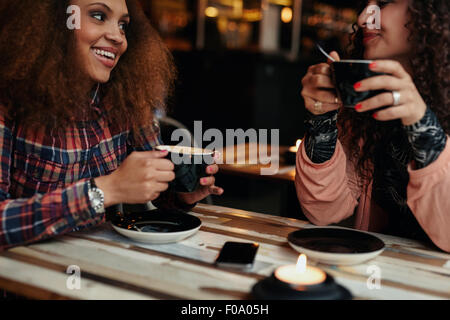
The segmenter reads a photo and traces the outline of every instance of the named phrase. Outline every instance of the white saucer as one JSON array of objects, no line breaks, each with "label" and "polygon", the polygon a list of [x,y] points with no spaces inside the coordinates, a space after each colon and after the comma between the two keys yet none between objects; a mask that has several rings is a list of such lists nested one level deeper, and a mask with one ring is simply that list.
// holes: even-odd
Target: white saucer
[{"label": "white saucer", "polygon": [[156,209],[151,211],[136,213],[125,215],[112,222],[112,226],[116,232],[135,241],[152,244],[162,244],[178,242],[187,238],[195,234],[201,228],[201,220],[196,217],[180,211],[164,211]]},{"label": "white saucer", "polygon": [[189,230],[180,232],[164,233],[158,233],[138,232],[133,230],[129,230],[112,225],[115,231],[116,231],[122,235],[136,241],[141,242],[152,244],[161,244],[177,242],[183,240],[196,233],[200,228],[200,226],[194,229]]},{"label": "white saucer", "polygon": [[301,253],[303,253],[310,259],[322,263],[332,265],[351,265],[360,264],[374,258],[383,252],[385,246],[382,240],[368,233],[344,228],[323,227],[325,228],[315,228],[298,230],[289,234],[288,241],[292,248]]}]

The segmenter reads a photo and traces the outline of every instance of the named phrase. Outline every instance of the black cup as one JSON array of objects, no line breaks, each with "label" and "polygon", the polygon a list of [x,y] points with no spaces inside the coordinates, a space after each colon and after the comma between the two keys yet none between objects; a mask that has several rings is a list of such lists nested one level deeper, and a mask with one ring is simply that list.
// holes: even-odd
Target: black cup
[{"label": "black cup", "polygon": [[168,151],[167,159],[171,160],[174,164],[175,179],[169,183],[169,190],[175,192],[180,192],[187,193],[195,191],[199,187],[201,178],[208,176],[206,172],[207,166],[214,163],[214,151],[205,149],[179,146],[175,146],[161,145],[163,146],[158,146],[154,149],[161,151]]},{"label": "black cup", "polygon": [[332,78],[337,91],[338,96],[345,107],[352,108],[361,101],[368,99],[386,91],[384,90],[375,90],[360,92],[356,92],[354,89],[354,84],[368,78],[379,75],[384,75],[384,73],[380,73],[374,72],[369,69],[369,66],[372,61],[368,60],[342,60],[331,63]]}]

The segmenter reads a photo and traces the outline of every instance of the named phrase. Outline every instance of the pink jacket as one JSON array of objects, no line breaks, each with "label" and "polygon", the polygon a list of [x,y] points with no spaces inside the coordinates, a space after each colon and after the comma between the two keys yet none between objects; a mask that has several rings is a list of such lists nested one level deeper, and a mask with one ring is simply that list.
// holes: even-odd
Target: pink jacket
[{"label": "pink jacket", "polygon": [[[295,182],[298,198],[305,215],[315,225],[326,225],[340,222],[349,217],[356,211],[355,228],[368,231],[380,232],[387,221],[387,215],[376,203],[371,201],[372,184],[370,183],[367,188],[360,188],[357,182],[360,178],[351,162],[347,157],[342,144],[338,139],[334,155],[326,163],[316,164],[311,161],[306,154],[304,144],[302,144],[297,153]],[[434,243],[444,251],[450,252],[450,137],[445,148],[436,161],[422,169],[412,170],[411,165],[407,166],[410,178],[407,188],[407,204],[423,229]]]}]

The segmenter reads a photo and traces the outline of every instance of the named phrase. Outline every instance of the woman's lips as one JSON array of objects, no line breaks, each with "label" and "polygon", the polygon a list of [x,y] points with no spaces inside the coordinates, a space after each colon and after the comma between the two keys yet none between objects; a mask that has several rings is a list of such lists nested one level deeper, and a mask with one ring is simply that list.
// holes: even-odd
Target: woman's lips
[{"label": "woman's lips", "polygon": [[363,39],[363,44],[365,44],[379,37],[379,34],[364,34]]},{"label": "woman's lips", "polygon": [[96,53],[94,52],[96,51],[92,50],[93,55],[97,58],[99,62],[100,62],[106,67],[111,69],[113,68],[115,64],[115,60],[110,59]]}]

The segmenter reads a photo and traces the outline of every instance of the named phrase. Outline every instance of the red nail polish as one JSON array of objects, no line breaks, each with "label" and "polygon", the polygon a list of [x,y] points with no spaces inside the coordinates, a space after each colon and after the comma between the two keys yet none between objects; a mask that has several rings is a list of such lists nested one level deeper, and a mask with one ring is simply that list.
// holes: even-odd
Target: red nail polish
[{"label": "red nail polish", "polygon": [[355,84],[354,87],[355,90],[360,88],[361,87],[361,83],[359,82]]},{"label": "red nail polish", "polygon": [[375,113],[371,116],[376,119],[378,117],[377,113]]},{"label": "red nail polish", "polygon": [[377,63],[376,62],[372,62],[371,64],[370,62],[369,68],[371,69],[375,69],[377,65]]},{"label": "red nail polish", "polygon": [[362,108],[362,103],[361,105],[360,103],[356,105],[355,108],[357,110],[358,110]]}]

